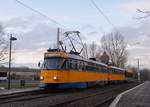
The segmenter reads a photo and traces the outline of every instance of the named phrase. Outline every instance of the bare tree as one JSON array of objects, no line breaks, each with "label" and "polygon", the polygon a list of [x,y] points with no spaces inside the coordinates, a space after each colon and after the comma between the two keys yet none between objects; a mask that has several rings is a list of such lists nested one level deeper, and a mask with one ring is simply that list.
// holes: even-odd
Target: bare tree
[{"label": "bare tree", "polygon": [[100,46],[98,45],[97,44],[98,48],[96,52],[96,60],[100,62],[101,62],[101,58],[102,50]]},{"label": "bare tree", "polygon": [[87,50],[88,52],[87,46],[87,45],[88,44],[84,43],[82,54],[83,57],[88,58],[88,53]]},{"label": "bare tree", "polygon": [[9,45],[7,40],[6,40],[4,36],[5,36],[5,35],[2,25],[0,25],[0,65],[7,63],[8,61],[7,62],[8,56],[8,50],[9,46],[7,45]]},{"label": "bare tree", "polygon": [[106,51],[110,58],[111,63],[115,66],[121,67],[125,67],[124,66],[127,61],[128,56],[126,46],[127,48],[127,45],[125,41],[123,36],[119,33],[117,32],[112,32],[114,33],[110,33],[105,35],[104,34],[101,40],[102,47],[104,51]]},{"label": "bare tree", "polygon": [[100,60],[102,63],[109,64],[109,57],[105,51],[104,51],[100,58]]},{"label": "bare tree", "polygon": [[145,11],[138,9],[137,8],[137,12],[142,14],[144,16],[141,16],[137,19],[141,19],[145,18],[150,17],[150,11]]},{"label": "bare tree", "polygon": [[90,57],[95,58],[96,58],[97,50],[97,43],[96,45],[93,41],[92,44],[89,45],[89,53]]}]

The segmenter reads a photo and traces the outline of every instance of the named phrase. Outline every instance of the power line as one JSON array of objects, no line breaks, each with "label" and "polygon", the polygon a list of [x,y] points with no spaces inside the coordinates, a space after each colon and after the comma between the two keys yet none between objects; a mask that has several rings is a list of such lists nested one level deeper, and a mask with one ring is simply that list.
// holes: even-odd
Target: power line
[{"label": "power line", "polygon": [[24,7],[42,16],[48,19],[52,22],[56,24],[65,28],[67,28],[67,27],[61,24],[55,20],[46,15],[39,11],[34,9],[26,4],[25,4],[22,2],[18,0],[15,0],[15,1]]},{"label": "power line", "polygon": [[93,5],[98,11],[106,20],[116,31],[118,31],[115,26],[104,13],[98,6],[95,2],[94,0],[91,0],[91,2]]},{"label": "power line", "polygon": [[71,29],[67,27],[64,25],[63,25],[55,20],[51,18],[45,14],[35,9],[34,9],[28,5],[19,0],[15,0],[15,1],[24,7],[42,16],[46,18],[47,19],[48,19],[52,22],[60,26],[61,26],[66,29]]}]

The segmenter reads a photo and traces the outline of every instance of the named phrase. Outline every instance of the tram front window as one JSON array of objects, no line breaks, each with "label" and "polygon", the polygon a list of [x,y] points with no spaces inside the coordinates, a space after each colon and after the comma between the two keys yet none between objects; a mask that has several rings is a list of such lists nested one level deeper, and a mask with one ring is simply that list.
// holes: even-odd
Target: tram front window
[{"label": "tram front window", "polygon": [[44,59],[43,67],[41,68],[49,70],[61,69],[61,66],[63,62],[63,59],[59,58],[46,58],[48,59]]}]

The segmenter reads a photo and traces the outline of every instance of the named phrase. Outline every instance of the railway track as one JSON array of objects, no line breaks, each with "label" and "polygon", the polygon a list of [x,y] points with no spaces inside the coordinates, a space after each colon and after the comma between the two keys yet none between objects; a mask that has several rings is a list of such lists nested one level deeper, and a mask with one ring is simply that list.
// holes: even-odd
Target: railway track
[{"label": "railway track", "polygon": [[100,87],[96,89],[90,88],[92,89],[74,91],[64,90],[60,92],[45,90],[39,90],[34,92],[22,93],[21,93],[17,95],[0,96],[0,107],[2,106],[7,107],[29,107],[67,107],[83,107],[81,106],[101,107],[102,105],[106,105],[110,102],[111,104],[111,100],[115,98],[115,96],[123,91],[124,91],[137,85],[137,83],[129,83],[131,84],[115,85],[103,87]]},{"label": "railway track", "polygon": [[[5,94],[0,96],[0,104],[2,104],[12,102],[17,100],[17,98],[21,100],[20,98],[23,97],[35,95],[35,94],[43,92],[40,90],[34,90],[32,91],[24,92],[20,92],[9,94]],[[13,99],[13,100],[12,101],[12,99]]]},{"label": "railway track", "polygon": [[54,96],[56,94],[54,93],[60,92],[62,91],[54,90],[47,90],[39,89],[37,90],[28,91],[24,92],[20,92],[9,94],[0,95],[0,104],[11,103],[11,102],[24,101],[28,101],[32,99],[32,100],[35,99],[46,97],[50,96]]},{"label": "railway track", "polygon": [[127,87],[127,85],[125,86],[115,87],[111,89],[109,89],[92,94],[83,96],[82,96],[78,98],[73,99],[68,101],[57,104],[55,104],[48,107],[72,107],[70,106],[75,107],[81,107],[86,105],[87,106],[96,107],[100,107],[105,104],[106,104],[114,99],[116,96],[117,95],[123,91],[124,91],[133,87],[137,85],[138,84],[133,85],[129,84]]}]

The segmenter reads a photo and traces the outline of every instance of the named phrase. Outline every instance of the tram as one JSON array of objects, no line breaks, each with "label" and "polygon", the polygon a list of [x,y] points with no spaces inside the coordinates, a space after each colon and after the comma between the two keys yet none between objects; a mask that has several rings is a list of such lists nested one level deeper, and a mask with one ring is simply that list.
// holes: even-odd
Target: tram
[{"label": "tram", "polygon": [[100,62],[89,59],[87,59],[81,56],[77,55],[73,53],[68,53],[64,51],[60,51],[59,49],[49,49],[44,55],[44,61],[41,68],[41,73],[40,77],[41,81],[40,87],[43,88],[61,88],[59,89],[66,88],[83,88],[88,87],[95,84],[103,83],[116,82],[120,82],[125,80],[125,70],[123,69],[112,66],[108,66],[107,64],[101,63]]}]

